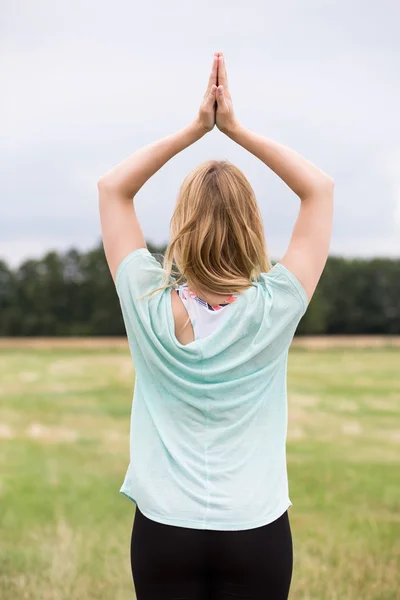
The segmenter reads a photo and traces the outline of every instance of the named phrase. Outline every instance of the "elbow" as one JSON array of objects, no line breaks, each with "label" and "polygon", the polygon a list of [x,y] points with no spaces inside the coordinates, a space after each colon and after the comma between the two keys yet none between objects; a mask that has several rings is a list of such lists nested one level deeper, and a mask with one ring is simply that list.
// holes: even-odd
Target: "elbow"
[{"label": "elbow", "polygon": [[116,181],[115,177],[106,174],[99,178],[97,182],[99,201],[101,202],[102,200],[107,201],[112,197],[113,199],[128,200],[132,200],[134,196],[130,191],[124,188],[119,181]]},{"label": "elbow", "polygon": [[321,188],[325,191],[331,193],[333,193],[335,183],[333,178],[326,173],[325,172],[321,172],[322,176],[321,184]]},{"label": "elbow", "polygon": [[333,178],[323,172],[321,177],[315,184],[313,192],[320,195],[322,194],[326,196],[333,196],[334,188],[335,183]]},{"label": "elbow", "polygon": [[97,185],[99,192],[106,191],[108,191],[114,188],[114,186],[110,179],[108,175],[104,175],[97,181]]},{"label": "elbow", "polygon": [[116,182],[114,177],[113,177],[108,174],[104,174],[97,182],[98,193],[100,200],[102,197],[119,196],[124,196],[124,193],[120,186],[118,182]]},{"label": "elbow", "polygon": [[314,180],[308,187],[298,194],[302,201],[318,198],[324,198],[328,199],[332,201],[334,193],[334,182],[333,178],[322,172],[321,175],[314,179]]},{"label": "elbow", "polygon": [[327,178],[326,185],[326,186],[330,193],[333,194],[335,185],[335,182],[333,178],[328,175],[326,175],[326,180]]},{"label": "elbow", "polygon": [[114,182],[110,179],[108,175],[106,175],[99,178],[97,182],[98,196],[98,202],[100,207],[104,204],[109,204],[111,197],[114,201],[118,195],[118,191],[116,187]]}]

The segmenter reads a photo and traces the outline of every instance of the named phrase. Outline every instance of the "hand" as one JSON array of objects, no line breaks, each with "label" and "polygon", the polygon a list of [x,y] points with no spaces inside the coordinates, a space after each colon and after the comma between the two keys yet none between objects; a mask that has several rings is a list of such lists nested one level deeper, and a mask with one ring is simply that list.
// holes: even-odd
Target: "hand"
[{"label": "hand", "polygon": [[217,109],[216,110],[216,124],[219,130],[224,133],[227,133],[233,129],[237,124],[233,109],[233,105],[228,85],[225,61],[222,52],[218,52],[218,70],[217,74],[218,78],[218,86],[216,94]]},{"label": "hand", "polygon": [[212,68],[206,92],[204,96],[203,101],[198,114],[197,120],[202,128],[207,132],[211,131],[215,124],[216,99],[217,81],[218,53],[215,53],[214,55]]}]

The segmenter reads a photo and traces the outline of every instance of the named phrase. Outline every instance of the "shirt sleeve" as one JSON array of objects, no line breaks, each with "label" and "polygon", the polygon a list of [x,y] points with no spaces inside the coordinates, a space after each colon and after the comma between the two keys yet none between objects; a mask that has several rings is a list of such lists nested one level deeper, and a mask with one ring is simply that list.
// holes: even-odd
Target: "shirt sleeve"
[{"label": "shirt sleeve", "polygon": [[[120,303],[123,318],[135,369],[139,372],[143,365],[149,363],[157,365],[164,350],[163,338],[168,335],[167,305],[170,301],[170,290],[164,287],[166,282],[166,273],[159,261],[151,254],[147,248],[143,247],[133,251],[124,258],[117,269],[115,284]],[[158,288],[164,288],[153,294],[147,294]],[[167,283],[174,281],[172,275]]]},{"label": "shirt sleeve", "polygon": [[284,351],[288,349],[292,341],[298,325],[308,306],[308,298],[304,288],[292,272],[280,263],[278,263],[267,273],[262,273],[261,276],[267,293],[266,298],[266,312],[265,317],[269,333],[271,348],[275,350],[275,353]]},{"label": "shirt sleeve", "polygon": [[151,296],[139,301],[139,297],[163,285],[164,270],[162,266],[145,246],[133,251],[124,258],[117,269],[115,286],[121,301],[128,301],[128,297],[131,302],[145,302],[149,300]]},{"label": "shirt sleeve", "polygon": [[307,310],[308,302],[308,298],[304,288],[294,274],[281,263],[277,263],[266,275],[272,286],[283,294],[289,294],[293,296],[302,317]]},{"label": "shirt sleeve", "polygon": [[[124,258],[117,269],[115,284],[120,303],[126,331],[130,344],[132,352],[136,352],[139,348],[143,355],[159,344],[158,336],[164,336],[167,323],[165,318],[166,306],[169,296],[165,284],[165,270],[158,260],[151,254],[147,248],[143,247],[133,251]],[[165,288],[153,294],[147,294],[158,288]]]}]

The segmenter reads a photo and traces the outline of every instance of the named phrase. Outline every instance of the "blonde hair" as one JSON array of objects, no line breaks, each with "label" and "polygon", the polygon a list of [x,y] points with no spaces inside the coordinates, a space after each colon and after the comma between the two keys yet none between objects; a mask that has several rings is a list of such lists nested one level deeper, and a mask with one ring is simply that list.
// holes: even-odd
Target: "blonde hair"
[{"label": "blonde hair", "polygon": [[[250,286],[253,280],[258,280],[260,273],[269,271],[272,266],[268,257],[261,213],[253,190],[249,182],[240,169],[227,160],[209,160],[199,165],[188,174],[181,185],[173,215],[170,224],[170,242],[163,256],[164,279],[163,285],[149,292],[144,296],[187,282],[189,288],[226,296],[242,291]],[[178,273],[174,272],[173,260],[178,268]]]}]

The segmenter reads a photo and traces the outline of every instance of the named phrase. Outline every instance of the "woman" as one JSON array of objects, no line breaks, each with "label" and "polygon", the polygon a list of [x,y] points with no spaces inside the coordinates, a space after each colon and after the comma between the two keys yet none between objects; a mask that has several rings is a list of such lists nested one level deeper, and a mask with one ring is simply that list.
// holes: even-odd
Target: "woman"
[{"label": "woman", "polygon": [[[217,51],[203,102],[196,119],[187,127],[137,151],[99,180],[99,199],[104,248],[121,306],[136,374],[131,424],[130,462],[121,491],[137,505],[131,539],[131,567],[138,600],[183,600],[243,598],[281,600],[288,598],[293,562],[291,533],[287,510],[292,505],[288,493],[285,446],[287,421],[286,372],[288,350],[298,324],[314,292],[328,257],[333,207],[333,179],[293,151],[244,128],[235,117],[222,53]],[[183,182],[171,222],[171,240],[162,265],[148,252],[133,201],[140,187],[170,159],[216,126],[219,130],[266,163],[302,200],[290,244],[282,260],[271,268],[267,254],[261,215],[252,189],[242,172],[227,161],[209,161],[196,168]],[[172,275],[172,261],[177,265],[180,274]]]}]

